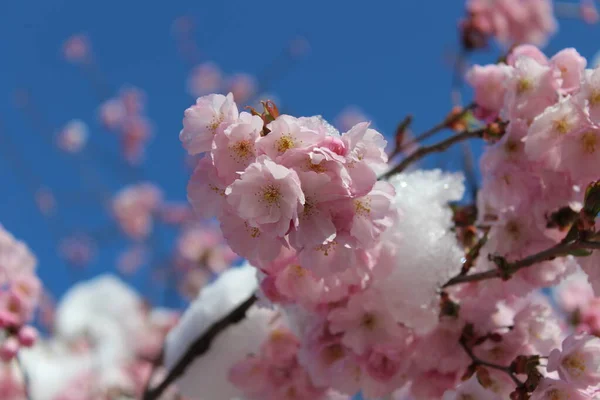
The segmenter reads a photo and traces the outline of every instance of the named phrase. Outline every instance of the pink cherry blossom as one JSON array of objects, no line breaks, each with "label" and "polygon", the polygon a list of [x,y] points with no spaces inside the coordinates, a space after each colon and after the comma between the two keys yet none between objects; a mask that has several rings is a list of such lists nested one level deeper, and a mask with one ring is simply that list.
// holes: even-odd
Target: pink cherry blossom
[{"label": "pink cherry blossom", "polygon": [[255,96],[258,84],[253,76],[246,74],[240,73],[232,76],[227,79],[226,86],[227,90],[233,94],[234,98],[237,103],[246,103],[252,99]]},{"label": "pink cherry blossom", "polygon": [[395,193],[393,186],[386,182],[377,181],[374,186],[372,191],[365,196],[357,198],[353,200],[354,214],[350,233],[364,248],[368,248],[376,243],[383,232],[392,225],[395,220],[397,209],[394,208],[392,203]]},{"label": "pink cherry blossom", "polygon": [[549,378],[544,378],[538,386],[531,396],[531,400],[551,400],[558,399],[581,400],[591,400],[593,397],[581,391],[574,385],[560,380],[556,380]]},{"label": "pink cherry blossom", "polygon": [[188,79],[187,86],[188,92],[194,97],[202,96],[219,91],[222,84],[222,74],[218,66],[210,61],[197,66],[192,70]]},{"label": "pink cherry blossom", "polygon": [[254,265],[259,266],[274,260],[276,258],[285,242],[281,239],[275,237],[269,232],[265,232],[257,227],[253,227],[245,220],[232,213],[225,213],[220,216],[221,225],[221,229],[226,240],[231,249],[239,255],[251,261]]},{"label": "pink cherry blossom", "polygon": [[302,211],[305,199],[297,173],[283,166],[277,164],[262,156],[249,166],[233,184],[227,188],[225,192],[229,205],[252,227],[258,228],[262,231],[269,232],[281,237],[287,233],[290,228],[298,225],[298,214]]},{"label": "pink cherry blossom", "polygon": [[547,108],[539,115],[535,118],[528,131],[525,140],[525,150],[528,156],[535,160],[544,160],[549,167],[555,167],[559,160],[558,147],[564,139],[578,131],[585,120],[584,109],[572,98],[568,97],[561,100],[556,104]]},{"label": "pink cherry blossom", "polygon": [[219,215],[225,202],[225,189],[227,185],[218,177],[216,169],[212,161],[210,156],[205,156],[198,161],[187,187],[187,196],[196,214],[202,217],[209,217]]},{"label": "pink cherry blossom", "polygon": [[568,48],[562,50],[554,55],[550,60],[550,64],[559,70],[562,78],[562,84],[561,88],[564,93],[572,93],[578,90],[580,85],[581,79],[587,64],[586,59],[579,54],[574,48]]},{"label": "pink cherry blossom", "polygon": [[574,385],[579,388],[584,389],[591,385],[596,385],[600,380],[600,339],[594,336],[586,335],[571,335],[564,340],[562,344],[562,350],[555,349],[550,353],[548,361],[548,371],[557,371],[561,379]]},{"label": "pink cherry blossom", "polygon": [[532,120],[548,106],[556,102],[558,98],[557,90],[560,86],[562,81],[558,70],[553,67],[540,64],[535,60],[525,56],[521,56],[516,60],[514,69],[507,83],[507,100],[503,111],[503,115],[510,120],[517,118],[522,118],[526,120]]},{"label": "pink cherry blossom", "polygon": [[288,115],[281,115],[274,121],[267,125],[270,132],[265,136],[259,138],[257,142],[257,148],[260,154],[265,154],[275,161],[281,162],[286,166],[285,160],[290,154],[298,150],[307,149],[312,145],[316,144],[322,139],[322,135],[300,123],[298,119]]},{"label": "pink cherry blossom", "polygon": [[598,177],[597,172],[597,166],[600,165],[600,128],[590,125],[585,124],[579,127],[579,131],[565,139],[559,151],[559,156],[558,169],[569,173],[574,182],[586,186]]},{"label": "pink cherry blossom", "polygon": [[211,94],[197,99],[196,104],[186,110],[184,114],[183,124],[183,128],[180,133],[179,137],[185,149],[192,155],[206,152],[211,150],[215,135],[223,133],[226,128],[237,120],[238,116],[238,110],[236,105],[233,100],[233,95],[229,94],[225,96],[217,94]]},{"label": "pink cherry blossom", "polygon": [[393,320],[388,309],[382,301],[381,295],[372,289],[371,291],[364,292],[359,295],[351,297],[346,306],[341,308],[335,309],[330,312],[328,319],[330,323],[330,331],[335,334],[343,333],[342,343],[346,345],[359,354],[362,354],[375,344],[388,341],[400,335],[401,329]]},{"label": "pink cherry blossom", "polygon": [[113,200],[113,211],[116,219],[124,233],[135,239],[142,239],[148,236],[152,230],[153,220],[153,215],[158,209],[162,201],[162,191],[154,185],[149,183],[141,183],[126,187],[116,194]]},{"label": "pink cherry blossom", "polygon": [[339,198],[345,195],[344,190],[338,185],[332,184],[330,176],[312,171],[298,172],[305,198],[305,203],[302,211],[299,215],[299,223],[295,230],[290,232],[290,242],[297,248],[302,248],[305,246],[317,246],[321,244],[336,233],[336,229],[330,209],[331,205],[331,201]]},{"label": "pink cherry blossom", "polygon": [[91,52],[89,40],[87,36],[83,34],[75,34],[67,39],[63,44],[63,55],[67,61],[74,63],[81,63],[88,62],[91,55]]},{"label": "pink cherry blossom", "polygon": [[514,67],[517,61],[521,56],[525,56],[533,59],[542,65],[547,65],[551,62],[546,56],[537,46],[529,44],[523,44],[515,47],[511,50],[507,57],[507,64]]},{"label": "pink cherry blossom", "polygon": [[487,65],[485,66],[475,65],[468,72],[466,78],[470,85],[474,88],[475,92],[474,99],[477,105],[489,112],[497,114],[503,107],[506,90],[506,84],[509,75],[510,69],[502,65]]},{"label": "pink cherry blossom", "polygon": [[62,150],[71,153],[79,153],[85,146],[89,135],[87,125],[83,122],[79,120],[72,120],[62,129],[57,138],[57,145]]},{"label": "pink cherry blossom", "polygon": [[263,122],[261,118],[242,111],[237,122],[231,125],[225,130],[224,134],[215,136],[215,146],[211,152],[214,164],[217,170],[219,177],[229,184],[239,177],[239,174],[243,172],[248,166],[256,160],[256,142],[263,128]]}]

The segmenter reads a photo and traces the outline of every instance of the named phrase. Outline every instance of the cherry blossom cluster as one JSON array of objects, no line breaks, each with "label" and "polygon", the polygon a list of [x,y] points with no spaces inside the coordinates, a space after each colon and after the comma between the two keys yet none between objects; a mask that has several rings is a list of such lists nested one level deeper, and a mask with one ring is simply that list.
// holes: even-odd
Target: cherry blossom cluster
[{"label": "cherry blossom cluster", "polygon": [[105,101],[100,105],[99,112],[99,117],[103,125],[110,131],[118,134],[123,155],[127,162],[136,165],[143,161],[145,148],[152,136],[152,124],[145,114],[146,102],[145,95],[141,90],[134,87],[126,87],[120,91],[119,95]]},{"label": "cherry blossom cluster", "polygon": [[206,216],[219,216],[223,233],[232,249],[258,266],[265,266],[274,260],[284,248],[292,249],[315,276],[326,277],[356,266],[369,269],[370,252],[375,251],[380,237],[397,215],[391,204],[393,189],[389,183],[377,182],[375,168],[384,167],[387,160],[383,136],[363,122],[341,135],[320,118],[297,118],[287,115],[280,115],[272,108],[261,116],[239,111],[230,95],[209,95],[198,99],[197,103],[186,111],[180,138],[190,154],[208,153],[199,161],[189,185],[188,196],[197,211]]},{"label": "cherry blossom cluster", "polygon": [[[62,298],[56,309],[51,336],[39,339],[33,347],[21,351],[19,355],[23,370],[27,372],[29,398],[24,392],[24,383],[22,373],[13,365],[0,370],[0,387],[3,399],[12,400],[104,400],[110,398],[140,398],[150,377],[154,360],[159,356],[166,334],[178,322],[179,314],[169,309],[148,309],[136,292],[116,278],[107,275],[74,285]],[[165,371],[157,369],[155,378],[159,380]],[[165,393],[164,399],[174,398],[172,393]]]},{"label": "cherry blossom cluster", "polygon": [[487,37],[493,37],[503,45],[508,47],[512,45],[528,43],[538,45],[542,45],[547,41],[548,37],[556,31],[557,25],[553,12],[552,0],[467,0],[466,4],[467,18],[461,21],[460,27],[465,45],[469,48],[476,48],[485,46]]},{"label": "cherry blossom cluster", "polygon": [[[460,210],[448,206],[464,196],[463,176],[431,171],[402,172],[384,183],[375,177],[385,169],[384,139],[363,122],[341,134],[321,118],[280,115],[272,103],[266,101],[264,112],[239,113],[232,96],[208,95],[186,111],[180,138],[190,154],[207,153],[200,159],[188,186],[188,197],[198,214],[217,217],[229,246],[258,270],[261,304],[284,316],[295,337],[284,335],[313,386],[351,395],[359,391],[367,398],[379,398],[398,391],[414,399],[507,398],[547,398],[552,393],[590,397],[596,388],[578,385],[552,374],[568,361],[555,361],[563,339],[563,352],[570,352],[572,339],[545,297],[537,295],[537,289],[554,285],[579,268],[575,257],[559,257],[510,274],[507,279],[482,280],[442,289],[454,276],[491,270],[549,248],[564,238],[571,225],[558,217],[563,214],[579,216],[586,186],[598,176],[596,147],[589,145],[595,127],[585,86],[585,60],[570,48],[549,60],[533,46],[520,46],[508,55],[506,64],[473,68],[467,77],[475,89],[475,111],[490,143],[482,159],[483,185],[478,198],[477,230],[469,236],[455,226]],[[252,356],[240,362],[237,355],[230,354],[222,387],[236,387],[251,398],[271,398],[275,390],[265,379],[244,375],[268,370],[270,341],[263,329],[263,339],[253,341]],[[565,102],[581,105],[580,114],[564,113],[555,118],[546,115]],[[205,372],[212,356],[201,357],[183,385]],[[196,315],[205,328],[194,325],[199,333],[218,318]],[[201,382],[196,381],[182,393],[197,396]],[[170,365],[181,355],[188,340],[179,342]],[[202,294],[197,300],[206,314],[211,302]],[[172,337],[190,336],[184,323]],[[598,367],[593,359],[583,368],[591,374]],[[542,366],[541,357],[552,355],[552,362]],[[480,257],[466,261],[475,247]],[[242,295],[230,304],[229,309],[245,300]],[[219,391],[212,398],[229,399]],[[595,260],[595,253],[580,260]]]},{"label": "cherry blossom cluster", "polygon": [[[177,386],[181,393],[191,399],[200,397],[218,400],[225,400],[234,398],[272,400],[316,399],[321,400],[348,400],[349,397],[333,391],[324,386],[316,385],[299,360],[299,340],[289,329],[287,319],[278,310],[259,307],[253,304],[248,311],[245,319],[222,332],[211,344],[206,353],[194,361],[179,380]],[[216,281],[204,288],[182,317],[178,325],[169,333],[165,345],[165,364],[170,370],[195,338],[194,334],[206,329],[233,309],[257,288],[256,270],[247,264],[241,267],[229,269],[218,277]]]},{"label": "cherry blossom cluster", "polygon": [[17,354],[21,347],[30,347],[35,343],[37,336],[37,330],[29,325],[38,302],[41,289],[41,284],[35,272],[37,261],[35,257],[24,243],[16,239],[0,225],[0,359],[6,362],[12,360]]},{"label": "cherry blossom cluster", "polygon": [[[496,143],[488,147],[481,159],[483,186],[479,194],[480,224],[489,228],[484,253],[502,256],[508,260],[516,260],[552,246],[564,238],[573,221],[568,216],[575,216],[581,208],[587,186],[599,178],[600,148],[600,133],[594,97],[600,88],[594,83],[596,74],[600,77],[600,70],[585,69],[586,60],[573,49],[564,49],[548,60],[536,47],[526,45],[515,48],[507,57],[507,64],[474,66],[468,74],[468,79],[475,89],[476,115],[488,121],[499,119],[505,130]],[[574,261],[569,258],[557,258],[536,267],[518,272],[502,289],[517,293],[556,284],[573,269]],[[597,254],[579,259],[582,266],[590,272],[597,263]],[[486,257],[478,268],[491,264]],[[592,271],[591,278],[598,274]]]}]

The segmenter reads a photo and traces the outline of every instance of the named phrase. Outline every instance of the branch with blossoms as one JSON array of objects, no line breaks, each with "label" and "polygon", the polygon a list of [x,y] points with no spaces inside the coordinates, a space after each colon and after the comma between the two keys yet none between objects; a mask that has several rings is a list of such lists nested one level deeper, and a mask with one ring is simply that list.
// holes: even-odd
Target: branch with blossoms
[{"label": "branch with blossoms", "polygon": [[169,386],[185,373],[190,364],[197,358],[200,357],[209,350],[211,343],[222,331],[244,319],[248,310],[257,300],[256,296],[253,294],[221,319],[212,325],[196,339],[193,342],[183,355],[169,371],[167,375],[156,387],[151,388],[149,384],[144,391],[142,400],[153,400],[158,399]]}]

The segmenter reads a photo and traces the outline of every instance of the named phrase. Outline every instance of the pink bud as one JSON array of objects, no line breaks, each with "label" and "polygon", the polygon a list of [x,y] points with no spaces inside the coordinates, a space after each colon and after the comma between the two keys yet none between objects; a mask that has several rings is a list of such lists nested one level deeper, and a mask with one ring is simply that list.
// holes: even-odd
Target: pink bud
[{"label": "pink bud", "polygon": [[3,361],[7,362],[13,359],[16,355],[19,349],[19,343],[16,338],[11,336],[12,337],[7,338],[4,342],[0,347],[0,357]]},{"label": "pink bud", "polygon": [[30,347],[36,342],[38,335],[36,329],[30,326],[24,326],[19,330],[18,335],[18,339],[20,344],[25,347]]}]

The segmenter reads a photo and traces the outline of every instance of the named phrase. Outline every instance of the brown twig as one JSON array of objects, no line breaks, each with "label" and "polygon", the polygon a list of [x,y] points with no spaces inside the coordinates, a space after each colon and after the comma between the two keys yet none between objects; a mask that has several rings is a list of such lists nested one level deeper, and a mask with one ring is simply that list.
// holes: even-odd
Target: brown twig
[{"label": "brown twig", "polygon": [[442,141],[432,145],[421,147],[407,157],[392,169],[382,175],[379,179],[386,179],[394,175],[403,171],[411,164],[431,153],[442,152],[446,150],[454,144],[455,144],[468,139],[482,137],[487,128],[483,128],[473,131],[465,130]]},{"label": "brown twig", "polygon": [[462,283],[473,282],[496,278],[502,278],[508,275],[509,276],[521,269],[526,268],[540,262],[550,260],[556,257],[563,256],[574,250],[585,249],[600,249],[600,242],[578,241],[572,241],[565,243],[559,243],[552,247],[535,254],[529,256],[517,261],[506,263],[502,268],[498,268],[479,273],[467,275],[459,275],[451,279],[442,286],[444,288]]},{"label": "brown twig", "polygon": [[441,122],[424,132],[420,134],[414,138],[409,142],[403,144],[403,149],[422,141],[447,128],[457,122],[461,119],[476,106],[474,102],[464,107],[461,112],[446,118],[445,120]]},{"label": "brown twig", "polygon": [[222,318],[212,325],[193,342],[182,356],[171,369],[165,378],[159,385],[152,389],[148,388],[143,395],[142,400],[157,400],[165,390],[180,377],[182,376],[193,361],[208,351],[213,340],[223,331],[230,326],[239,322],[244,319],[248,310],[258,299],[253,293],[251,296]]},{"label": "brown twig", "polygon": [[482,366],[501,371],[509,375],[515,384],[519,387],[523,386],[523,382],[520,381],[512,370],[510,366],[504,366],[485,361],[476,356],[470,347],[468,346],[464,337],[459,340],[460,345],[471,359],[476,366]]}]

